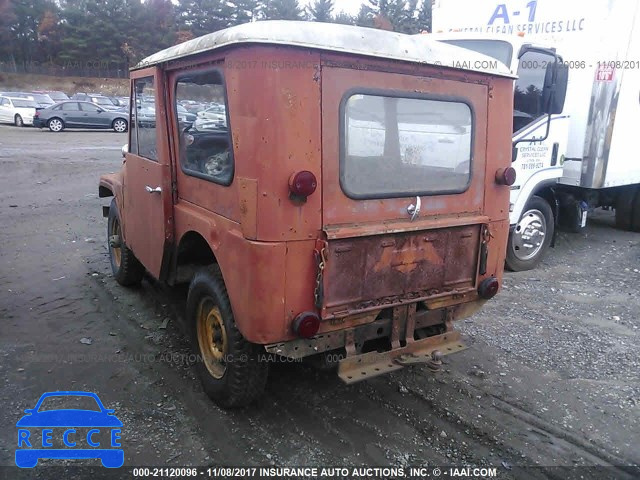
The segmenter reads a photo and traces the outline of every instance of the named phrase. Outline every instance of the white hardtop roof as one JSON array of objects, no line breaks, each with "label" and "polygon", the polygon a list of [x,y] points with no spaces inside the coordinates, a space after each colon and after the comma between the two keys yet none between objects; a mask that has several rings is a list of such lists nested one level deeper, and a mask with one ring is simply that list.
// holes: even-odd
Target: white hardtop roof
[{"label": "white hardtop roof", "polygon": [[[196,38],[158,52],[142,60],[134,69],[138,69],[180,59],[208,51],[236,44],[248,44],[252,43],[295,46],[335,52],[382,58],[461,69],[453,66],[454,62],[464,60],[466,64],[474,65],[477,59],[479,65],[491,58],[480,54],[470,54],[467,50],[437,42],[428,35],[411,35],[370,28],[328,23],[299,21],[276,21],[253,22],[225,29]],[[476,72],[509,77],[513,77],[506,67],[498,64],[497,68],[488,68],[484,69],[466,68],[462,69]]]}]

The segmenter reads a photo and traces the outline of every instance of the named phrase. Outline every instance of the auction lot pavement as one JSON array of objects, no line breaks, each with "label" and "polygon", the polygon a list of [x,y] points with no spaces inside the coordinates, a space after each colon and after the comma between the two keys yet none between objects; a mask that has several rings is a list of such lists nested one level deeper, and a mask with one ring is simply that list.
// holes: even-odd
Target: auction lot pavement
[{"label": "auction lot pavement", "polygon": [[[57,134],[35,129],[0,126],[0,379],[0,465],[14,465],[18,419],[48,390],[83,390],[97,393],[107,408],[113,408],[121,422],[125,465],[178,466],[418,465],[501,466],[501,478],[567,478],[566,470],[517,470],[517,466],[619,466],[606,471],[614,478],[632,478],[635,473],[626,467],[640,463],[640,235],[614,229],[612,212],[596,212],[584,234],[560,233],[557,244],[537,271],[506,274],[504,290],[473,318],[456,324],[470,348],[447,359],[444,371],[433,377],[421,365],[347,387],[332,372],[319,372],[304,364],[279,365],[272,370],[264,399],[258,406],[242,411],[223,411],[210,402],[196,381],[181,324],[185,291],[170,291],[146,279],[138,289],[126,290],[111,279],[106,244],[106,226],[97,192],[98,175],[120,169],[120,149],[127,136],[108,131],[67,131]],[[42,465],[72,464],[68,461],[45,460]],[[17,479],[17,474],[4,468],[3,476]],[[39,466],[29,474],[44,479]],[[580,475],[590,479],[592,470],[582,469]],[[99,460],[85,460],[83,464],[100,465]]]}]

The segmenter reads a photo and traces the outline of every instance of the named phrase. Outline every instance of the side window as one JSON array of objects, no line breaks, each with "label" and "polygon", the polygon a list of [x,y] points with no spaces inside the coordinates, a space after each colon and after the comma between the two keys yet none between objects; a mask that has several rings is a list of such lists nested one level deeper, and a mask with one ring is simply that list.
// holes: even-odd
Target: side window
[{"label": "side window", "polygon": [[95,113],[101,110],[98,106],[88,103],[81,103],[80,106],[82,111],[93,113]]},{"label": "side window", "polygon": [[134,80],[134,96],[135,100],[132,106],[132,124],[136,126],[131,135],[131,143],[130,152],[154,161],[158,160],[157,155],[156,140],[157,136],[156,129],[156,115],[155,92],[153,77],[147,77]]},{"label": "side window", "polygon": [[78,105],[76,102],[69,102],[71,103],[66,103],[62,104],[62,110],[65,111],[75,111],[79,110]]},{"label": "side window", "polygon": [[233,179],[234,167],[229,128],[223,75],[220,70],[214,69],[207,71],[186,74],[178,78],[176,85],[175,104],[176,120],[180,134],[179,142],[181,167],[186,174],[206,179],[224,185],[230,185]]},{"label": "side window", "polygon": [[8,104],[8,100],[4,98],[3,97],[0,101],[0,105],[3,106],[7,106]]},{"label": "side window", "polygon": [[546,53],[533,51],[529,51],[520,57],[518,71],[518,78],[515,83],[514,106],[514,120],[513,131],[515,132],[523,128],[540,117],[543,113],[542,97],[546,70],[547,65],[555,61],[554,57]]}]

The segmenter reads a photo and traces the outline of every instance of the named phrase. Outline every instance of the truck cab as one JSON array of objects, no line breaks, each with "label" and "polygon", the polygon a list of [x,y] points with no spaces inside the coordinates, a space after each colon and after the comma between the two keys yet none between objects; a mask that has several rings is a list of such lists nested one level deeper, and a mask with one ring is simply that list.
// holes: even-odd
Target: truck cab
[{"label": "truck cab", "polygon": [[[113,199],[104,209],[112,271],[117,281],[126,286],[138,284],[146,271],[154,281],[189,284],[186,317],[204,391],[223,408],[245,406],[262,396],[270,360],[276,358],[317,360],[335,365],[342,380],[348,384],[422,362],[437,371],[441,356],[464,348],[452,322],[471,315],[500,290],[509,225],[509,191],[513,180],[510,122],[513,105],[513,75],[504,65],[481,69],[457,68],[443,65],[470,52],[428,38],[358,27],[320,23],[272,21],[251,23],[212,33],[154,54],[131,70],[130,132],[120,172],[100,177],[99,196]],[[216,106],[220,115],[210,118],[197,112],[192,122],[179,114],[179,105],[198,105],[203,112]],[[151,103],[144,116],[136,106]],[[491,59],[472,54],[480,62]]]},{"label": "truck cab", "polygon": [[[554,189],[559,179],[563,177],[565,156],[569,134],[570,117],[563,109],[568,80],[567,67],[554,49],[528,41],[524,35],[506,35],[498,36],[480,33],[459,32],[436,33],[432,37],[440,41],[487,55],[507,66],[513,75],[518,75],[514,87],[514,104],[512,129],[513,155],[513,167],[517,173],[517,181],[511,186],[510,201],[510,234],[507,249],[507,266],[513,271],[530,270],[539,263],[548,247],[552,245],[558,213],[558,203]],[[547,103],[553,89],[554,105]]]}]

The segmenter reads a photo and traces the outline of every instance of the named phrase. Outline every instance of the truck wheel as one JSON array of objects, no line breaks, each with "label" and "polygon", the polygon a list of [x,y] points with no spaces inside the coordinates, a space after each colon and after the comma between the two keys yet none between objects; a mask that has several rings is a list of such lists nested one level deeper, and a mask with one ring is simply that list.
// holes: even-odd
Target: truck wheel
[{"label": "truck wheel", "polygon": [[245,340],[236,325],[227,292],[220,269],[216,264],[205,268],[196,273],[190,285],[187,300],[187,320],[190,326],[192,347],[198,358],[196,368],[204,390],[211,399],[223,408],[234,408],[247,406],[261,396],[265,388],[268,371],[268,363],[260,358],[261,353],[267,355],[262,347]]},{"label": "truck wheel", "polygon": [[529,201],[519,222],[510,234],[507,248],[506,265],[511,271],[524,271],[533,269],[538,265],[549,246],[554,232],[554,217],[550,205],[542,198],[534,195]]},{"label": "truck wheel", "polygon": [[124,242],[122,238],[121,224],[115,198],[111,202],[108,219],[108,244],[110,261],[113,274],[117,282],[124,286],[131,286],[140,284],[145,272],[144,268]]},{"label": "truck wheel", "polygon": [[640,232],[640,192],[635,195],[635,197],[631,213],[631,221],[630,230],[634,232]]},{"label": "truck wheel", "polygon": [[623,230],[632,230],[633,216],[635,210],[636,216],[640,216],[640,209],[636,208],[639,206],[637,199],[640,195],[637,195],[638,190],[635,188],[627,188],[616,198],[615,209],[615,217],[616,227]]}]

